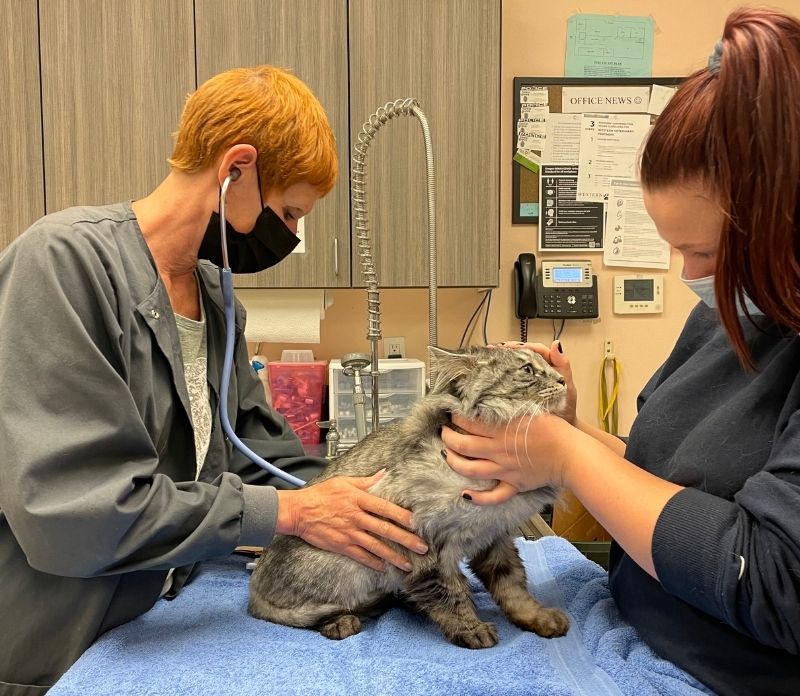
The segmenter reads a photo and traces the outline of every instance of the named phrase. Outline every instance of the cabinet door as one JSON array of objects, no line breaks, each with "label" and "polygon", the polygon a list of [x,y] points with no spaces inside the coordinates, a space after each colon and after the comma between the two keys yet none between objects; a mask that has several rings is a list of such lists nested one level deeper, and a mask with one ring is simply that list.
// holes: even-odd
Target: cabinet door
[{"label": "cabinet door", "polygon": [[[398,98],[416,97],[430,124],[436,172],[436,212],[438,247],[438,284],[444,286],[497,286],[499,261],[499,186],[500,0],[351,0],[349,7],[351,138],[354,144],[365,120],[379,107]],[[421,127],[415,117],[401,116],[381,127],[368,149],[366,169],[369,229],[380,286],[426,286],[428,281],[428,222],[425,157]],[[354,283],[363,285],[361,269],[354,254]]]},{"label": "cabinet door", "polygon": [[236,276],[236,285],[242,287],[348,287],[350,283],[350,266],[348,101],[346,0],[196,0],[196,28],[198,84],[217,73],[234,67],[269,64],[288,68],[308,85],[325,108],[336,138],[339,161],[339,178],[335,187],[326,197],[318,201],[313,211],[304,221],[305,234],[304,253],[295,253],[275,267],[258,274]]},{"label": "cabinet door", "polygon": [[40,20],[46,209],[50,212],[72,205],[103,204],[144,196],[170,171],[167,163],[185,96],[195,88],[192,0],[40,0]]},{"label": "cabinet door", "polygon": [[0,26],[5,27],[2,53],[3,68],[0,72],[0,94],[6,95],[0,104],[0,158],[5,168],[5,180],[0,193],[0,249],[4,248],[33,222],[44,214],[44,192],[42,154],[39,64],[38,49],[37,0],[11,0],[0,4]]}]

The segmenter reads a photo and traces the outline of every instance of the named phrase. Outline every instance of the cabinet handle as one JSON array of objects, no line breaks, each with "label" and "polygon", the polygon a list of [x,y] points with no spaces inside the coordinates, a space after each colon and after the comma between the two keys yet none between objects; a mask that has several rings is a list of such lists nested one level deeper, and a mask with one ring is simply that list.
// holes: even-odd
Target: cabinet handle
[{"label": "cabinet handle", "polygon": [[338,262],[338,237],[334,237],[334,273],[337,277],[339,273]]}]

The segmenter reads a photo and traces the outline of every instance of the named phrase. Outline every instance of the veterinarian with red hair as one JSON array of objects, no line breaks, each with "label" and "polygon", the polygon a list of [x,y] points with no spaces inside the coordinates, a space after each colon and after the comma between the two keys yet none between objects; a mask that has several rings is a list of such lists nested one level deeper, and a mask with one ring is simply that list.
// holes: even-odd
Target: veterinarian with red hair
[{"label": "veterinarian with red hair", "polygon": [[686,79],[655,124],[644,150],[640,173],[647,208],[660,233],[683,257],[683,280],[700,296],[670,356],[640,393],[637,417],[626,443],[578,419],[570,364],[559,343],[532,346],[563,374],[569,386],[569,405],[563,416],[542,415],[503,431],[453,418],[471,436],[444,429],[450,467],[467,477],[501,481],[492,491],[464,490],[475,505],[494,505],[517,493],[550,484],[570,489],[613,538],[608,585],[623,616],[659,654],[687,671],[719,694],[798,694],[800,688],[800,270],[800,21],[775,11],[742,9],[731,13],[707,66]]},{"label": "veterinarian with red hair", "polygon": [[[322,106],[302,82],[284,70],[265,66],[225,71],[204,84],[186,100],[167,177],[144,199],[105,206],[72,208],[41,218],[0,255],[0,387],[7,405],[0,417],[0,611],[3,626],[0,656],[0,696],[42,695],[100,634],[149,610],[160,596],[177,594],[198,561],[229,554],[238,545],[267,546],[275,533],[297,535],[316,546],[344,554],[379,570],[387,561],[407,570],[407,561],[379,536],[424,553],[423,541],[408,531],[411,513],[365,492],[376,479],[337,478],[298,490],[276,490],[275,479],[231,447],[220,427],[219,406],[225,330],[218,266],[222,266],[219,213],[220,187],[227,182],[227,241],[232,272],[256,272],[281,261],[295,245],[297,224],[334,185],[338,169],[334,138]],[[236,334],[238,342],[227,403],[238,436],[260,456],[306,480],[325,462],[305,456],[299,439],[265,401],[264,389],[248,363],[242,306],[236,306]],[[57,337],[58,351],[46,349]]]}]

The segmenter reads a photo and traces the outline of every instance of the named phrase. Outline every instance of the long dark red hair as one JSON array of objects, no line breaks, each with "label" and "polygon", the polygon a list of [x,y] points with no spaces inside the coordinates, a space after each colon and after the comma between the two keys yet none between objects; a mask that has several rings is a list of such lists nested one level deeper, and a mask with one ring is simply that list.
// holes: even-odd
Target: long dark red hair
[{"label": "long dark red hair", "polygon": [[742,304],[746,293],[770,319],[800,333],[800,155],[800,21],[776,11],[742,8],[732,12],[725,23],[719,69],[704,68],[686,79],[658,119],[646,143],[641,164],[642,187],[653,190],[672,185],[701,183],[713,194],[726,213],[716,264],[715,285],[719,315],[741,362],[752,369],[753,365],[737,311],[737,298]]}]

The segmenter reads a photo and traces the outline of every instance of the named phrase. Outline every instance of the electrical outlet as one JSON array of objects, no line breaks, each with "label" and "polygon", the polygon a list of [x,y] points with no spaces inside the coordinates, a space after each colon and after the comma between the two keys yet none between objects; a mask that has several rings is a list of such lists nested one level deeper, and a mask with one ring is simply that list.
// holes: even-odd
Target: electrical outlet
[{"label": "electrical outlet", "polygon": [[406,358],[405,341],[404,337],[391,337],[384,339],[385,355],[386,358]]}]

